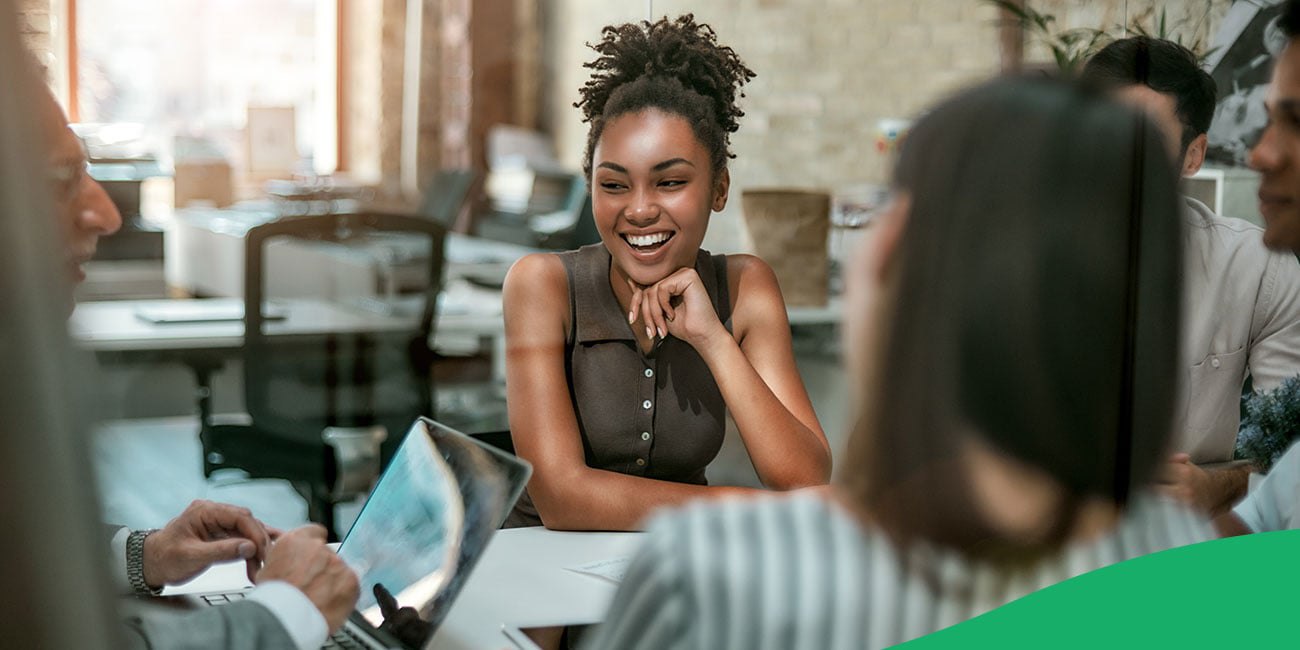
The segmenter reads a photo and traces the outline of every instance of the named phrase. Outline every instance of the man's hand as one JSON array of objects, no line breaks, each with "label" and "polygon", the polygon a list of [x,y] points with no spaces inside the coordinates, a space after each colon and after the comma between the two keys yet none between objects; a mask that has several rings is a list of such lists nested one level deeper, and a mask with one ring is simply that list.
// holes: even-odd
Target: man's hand
[{"label": "man's hand", "polygon": [[286,582],[302,591],[324,616],[331,634],[339,629],[353,610],[359,596],[359,583],[356,574],[326,544],[326,530],[319,525],[310,524],[282,534],[271,548],[266,563],[256,577],[257,583],[278,580]]},{"label": "man's hand", "polygon": [[250,582],[265,558],[272,538],[278,531],[269,529],[245,508],[197,499],[163,528],[145,538],[143,553],[143,570],[145,581],[149,586],[156,588],[189,580],[215,563],[242,559],[246,561]]},{"label": "man's hand", "polygon": [[1250,468],[1249,464],[1207,470],[1191,462],[1189,453],[1178,453],[1173,455],[1161,470],[1157,478],[1159,487],[1164,493],[1209,516],[1216,516],[1226,511],[1244,494]]}]

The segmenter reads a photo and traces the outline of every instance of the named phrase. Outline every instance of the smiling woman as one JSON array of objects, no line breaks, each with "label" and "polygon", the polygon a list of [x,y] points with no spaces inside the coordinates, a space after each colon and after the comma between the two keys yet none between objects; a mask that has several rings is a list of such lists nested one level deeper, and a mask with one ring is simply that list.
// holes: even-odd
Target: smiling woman
[{"label": "smiling woman", "polygon": [[584,163],[601,243],[566,253],[533,255],[518,261],[505,282],[505,302],[509,416],[516,451],[535,466],[532,482],[506,525],[537,525],[560,529],[631,530],[653,509],[693,499],[748,491],[741,488],[709,486],[704,471],[722,444],[727,413],[731,414],[760,479],[769,488],[788,489],[825,483],[830,473],[830,450],[795,366],[784,302],[772,271],[761,259],[744,255],[712,255],[700,248],[711,213],[725,208],[729,186],[729,139],[743,113],[735,103],[739,87],[754,76],[731,48],[719,45],[712,29],[687,17],[605,27],[578,105],[590,127]]}]

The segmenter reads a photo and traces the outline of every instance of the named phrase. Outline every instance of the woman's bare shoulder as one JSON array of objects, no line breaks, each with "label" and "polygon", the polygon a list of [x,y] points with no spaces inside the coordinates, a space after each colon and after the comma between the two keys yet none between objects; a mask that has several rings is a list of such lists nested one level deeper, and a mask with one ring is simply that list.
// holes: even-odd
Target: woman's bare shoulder
[{"label": "woman's bare shoulder", "polygon": [[774,271],[762,258],[749,254],[730,254],[726,256],[728,285],[733,312],[737,316],[747,315],[763,319],[776,309],[784,316],[784,301]]},{"label": "woman's bare shoulder", "polygon": [[524,316],[530,319],[541,318],[559,318],[567,323],[569,310],[568,279],[560,255],[553,253],[532,253],[521,258],[513,264],[505,279],[503,287],[503,301],[508,327],[513,318]]}]

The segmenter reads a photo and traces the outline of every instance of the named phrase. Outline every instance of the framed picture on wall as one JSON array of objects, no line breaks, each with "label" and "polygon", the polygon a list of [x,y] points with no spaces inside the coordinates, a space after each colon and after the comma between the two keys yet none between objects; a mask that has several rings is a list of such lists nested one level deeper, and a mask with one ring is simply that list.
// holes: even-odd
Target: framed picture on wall
[{"label": "framed picture on wall", "polygon": [[1264,101],[1274,61],[1287,40],[1277,25],[1282,0],[1235,1],[1229,9],[1211,43],[1214,50],[1204,63],[1219,88],[1213,124],[1208,134],[1208,159],[1226,165],[1244,166],[1249,149],[1257,139],[1267,120]]},{"label": "framed picture on wall", "polygon": [[246,132],[248,149],[247,168],[248,174],[254,178],[286,176],[293,170],[299,159],[296,137],[295,109],[291,107],[251,107],[247,108]]}]

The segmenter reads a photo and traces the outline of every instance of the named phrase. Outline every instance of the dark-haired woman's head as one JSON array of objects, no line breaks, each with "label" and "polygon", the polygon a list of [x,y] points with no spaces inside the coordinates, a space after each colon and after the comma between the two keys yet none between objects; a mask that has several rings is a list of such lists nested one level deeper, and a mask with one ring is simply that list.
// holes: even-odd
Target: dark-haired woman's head
[{"label": "dark-haired woman's head", "polygon": [[636,282],[648,286],[680,267],[693,265],[711,212],[724,208],[728,189],[729,135],[737,130],[742,112],[735,103],[741,86],[754,76],[731,48],[720,45],[712,29],[689,16],[604,27],[601,41],[591,46],[600,55],[585,66],[594,70],[576,105],[590,126],[583,167],[592,188],[594,216],[603,241],[620,268]]},{"label": "dark-haired woman's head", "polygon": [[[1002,80],[967,91],[933,109],[909,134],[898,162],[895,184],[901,201],[879,227],[876,259],[863,264],[850,281],[878,286],[880,314],[866,330],[863,412],[842,467],[843,487],[887,530],[903,540],[926,539],[982,556],[1021,557],[1057,547],[1071,532],[1081,508],[1098,503],[1123,507],[1132,491],[1148,484],[1167,444],[1178,333],[1180,241],[1174,174],[1155,127],[1139,114],[1079,88],[1052,81]],[[979,497],[985,486],[970,462],[974,457],[996,458],[1000,481],[1014,471],[1052,488],[1035,520],[1013,531]]]}]

